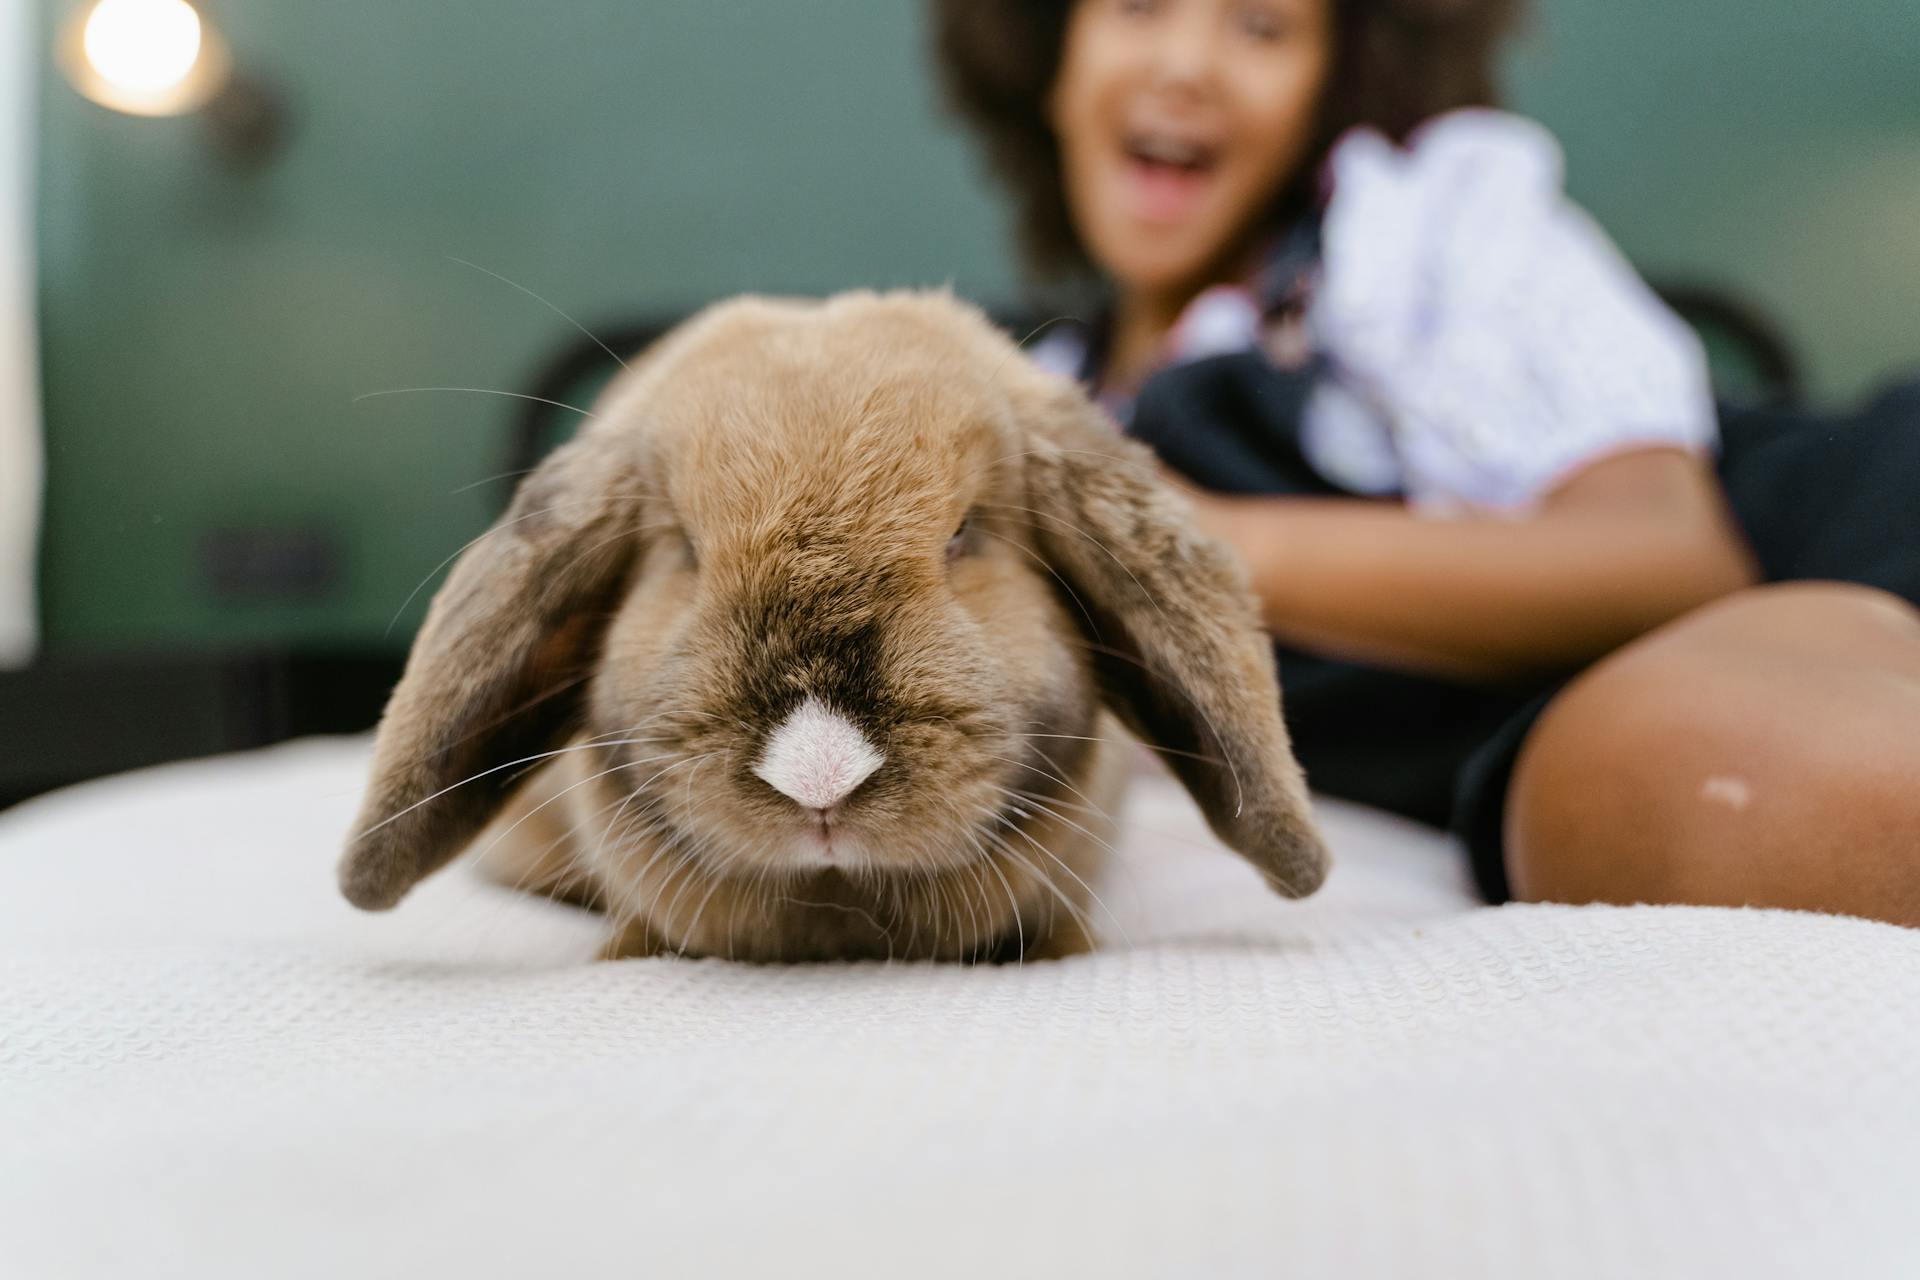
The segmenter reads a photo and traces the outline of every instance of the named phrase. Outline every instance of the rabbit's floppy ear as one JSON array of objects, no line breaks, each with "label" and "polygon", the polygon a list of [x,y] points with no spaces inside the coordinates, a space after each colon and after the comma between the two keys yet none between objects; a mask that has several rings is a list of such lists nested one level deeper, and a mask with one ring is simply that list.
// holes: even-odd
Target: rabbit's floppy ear
[{"label": "rabbit's floppy ear", "polygon": [[1226,549],[1193,527],[1186,502],[1157,478],[1149,450],[1117,435],[1076,387],[1050,377],[1021,407],[1031,451],[1026,458],[1033,531],[1042,554],[1072,598],[1067,610],[1085,628],[1104,698],[1131,730],[1167,751],[1164,758],[1197,802],[1218,837],[1258,867],[1275,890],[1303,897],[1323,881],[1329,860],[1310,816],[1308,793],[1283,722],[1271,640],[1262,630],[1243,569]]},{"label": "rabbit's floppy ear", "polygon": [[464,553],[433,601],[378,730],[370,785],[339,868],[340,889],[354,905],[375,911],[392,907],[413,885],[454,857],[497,811],[525,769],[501,767],[557,747],[579,724],[585,684],[634,555],[638,469],[611,438],[588,433],[557,450],[522,484],[508,512]]}]

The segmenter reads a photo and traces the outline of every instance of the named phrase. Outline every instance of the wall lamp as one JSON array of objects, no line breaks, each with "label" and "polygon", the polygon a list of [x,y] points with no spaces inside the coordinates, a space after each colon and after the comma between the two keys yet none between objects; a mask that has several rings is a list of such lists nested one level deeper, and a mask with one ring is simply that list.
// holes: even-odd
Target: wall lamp
[{"label": "wall lamp", "polygon": [[156,117],[200,113],[216,148],[226,159],[242,165],[257,164],[274,151],[285,131],[285,108],[277,95],[236,68],[230,47],[189,0],[94,0],[70,16],[58,35],[57,57],[63,71],[76,90],[95,103],[130,115]]}]

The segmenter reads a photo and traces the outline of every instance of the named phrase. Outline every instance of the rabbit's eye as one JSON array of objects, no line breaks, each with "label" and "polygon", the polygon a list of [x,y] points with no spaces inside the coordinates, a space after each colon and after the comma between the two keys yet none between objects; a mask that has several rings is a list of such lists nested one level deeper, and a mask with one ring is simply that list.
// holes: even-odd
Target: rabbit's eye
[{"label": "rabbit's eye", "polygon": [[950,563],[967,554],[973,549],[974,540],[973,535],[974,516],[970,512],[951,536],[946,546],[946,559]]},{"label": "rabbit's eye", "polygon": [[699,566],[699,558],[697,549],[690,535],[682,529],[674,529],[669,537],[668,545],[676,550],[685,568],[697,570]]}]

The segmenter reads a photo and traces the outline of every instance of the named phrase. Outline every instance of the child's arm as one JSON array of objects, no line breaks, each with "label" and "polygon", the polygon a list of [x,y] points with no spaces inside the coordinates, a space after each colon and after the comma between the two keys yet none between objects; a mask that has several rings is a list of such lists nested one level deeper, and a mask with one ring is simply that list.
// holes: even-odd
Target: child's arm
[{"label": "child's arm", "polygon": [[1267,622],[1279,637],[1301,647],[1355,659],[1478,680],[1516,678],[1580,665],[1694,607],[1755,581],[1753,560],[1726,509],[1710,465],[1698,455],[1675,449],[1649,449],[1595,461],[1559,485],[1526,517],[1428,518],[1397,504],[1341,499],[1195,497],[1201,524],[1236,548],[1247,564]]}]

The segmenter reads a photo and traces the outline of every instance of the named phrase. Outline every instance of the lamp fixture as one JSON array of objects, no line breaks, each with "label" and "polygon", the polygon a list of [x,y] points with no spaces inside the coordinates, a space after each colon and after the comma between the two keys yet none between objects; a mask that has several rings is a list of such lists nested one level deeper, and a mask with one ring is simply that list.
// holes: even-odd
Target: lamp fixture
[{"label": "lamp fixture", "polygon": [[80,9],[60,32],[57,54],[62,69],[79,94],[102,106],[134,116],[163,117],[202,112],[215,142],[227,159],[254,163],[269,153],[283,132],[284,112],[278,99],[257,81],[237,72],[228,46],[216,29],[189,0],[96,0]]},{"label": "lamp fixture", "polygon": [[97,0],[65,29],[60,58],[68,77],[84,96],[110,109],[141,116],[168,116],[186,113],[206,105],[225,84],[232,66],[224,42],[187,0]]}]

